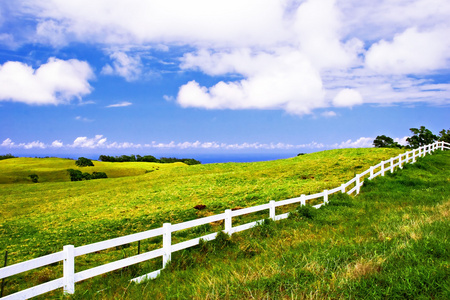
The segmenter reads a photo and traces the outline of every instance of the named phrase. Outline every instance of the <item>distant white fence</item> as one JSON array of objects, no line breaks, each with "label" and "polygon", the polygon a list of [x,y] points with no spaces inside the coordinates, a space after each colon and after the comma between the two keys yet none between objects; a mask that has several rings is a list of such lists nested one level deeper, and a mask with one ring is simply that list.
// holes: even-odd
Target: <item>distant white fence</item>
[{"label": "distant white fence", "polygon": [[[386,172],[393,172],[395,167],[402,168],[405,163],[414,163],[418,157],[422,157],[438,149],[450,149],[450,143],[437,142],[412,150],[382,162],[357,175],[349,181],[336,188],[311,195],[302,195],[296,198],[278,201],[271,201],[265,204],[233,211],[227,208],[224,213],[177,224],[164,223],[163,227],[87,245],[76,247],[72,245],[64,246],[62,251],[2,268],[0,270],[0,280],[14,275],[58,262],[63,261],[63,277],[5,296],[0,299],[27,299],[62,287],[65,293],[71,294],[75,293],[75,283],[112,271],[162,256],[162,269],[153,272],[131,280],[138,283],[143,280],[156,278],[171,259],[171,253],[198,245],[201,240],[207,241],[215,239],[218,233],[213,233],[176,244],[172,244],[171,237],[174,232],[218,221],[224,220],[224,232],[230,235],[253,227],[259,224],[261,220],[233,227],[232,222],[233,217],[244,215],[269,209],[269,217],[273,220],[280,220],[288,217],[289,213],[276,215],[276,207],[297,203],[305,206],[307,200],[323,198],[323,202],[313,207],[318,208],[328,202],[328,196],[338,192],[350,194],[359,194],[365,175],[370,179],[380,176],[384,176]],[[75,258],[83,255],[163,235],[163,244],[162,248],[116,261],[75,273]],[[347,191],[350,185],[355,185],[351,189]]]}]

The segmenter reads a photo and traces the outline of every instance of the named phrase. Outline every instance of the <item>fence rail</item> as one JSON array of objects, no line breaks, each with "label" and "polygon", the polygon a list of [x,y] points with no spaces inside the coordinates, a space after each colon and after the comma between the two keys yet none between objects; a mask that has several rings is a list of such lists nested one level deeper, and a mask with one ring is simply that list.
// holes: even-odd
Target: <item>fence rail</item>
[{"label": "fence rail", "polygon": [[[404,153],[371,167],[340,186],[335,188],[311,195],[303,195],[295,198],[277,201],[270,201],[269,203],[232,211],[228,208],[224,213],[176,224],[164,223],[163,227],[91,244],[78,247],[71,245],[65,245],[62,251],[2,268],[0,270],[0,279],[5,278],[58,262],[63,261],[63,277],[3,297],[0,299],[24,299],[33,297],[62,287],[64,292],[72,295],[75,291],[75,283],[106,273],[155,258],[162,257],[162,268],[131,280],[138,283],[143,280],[156,278],[169,262],[173,253],[199,244],[201,240],[208,241],[215,239],[218,233],[213,233],[176,244],[172,244],[172,233],[217,221],[224,221],[224,232],[230,235],[237,232],[246,230],[259,224],[262,220],[256,221],[233,227],[231,218],[266,210],[270,211],[268,216],[273,220],[280,220],[288,217],[289,213],[276,215],[276,207],[299,203],[304,206],[308,200],[323,198],[323,202],[312,207],[318,208],[327,203],[329,195],[339,192],[348,194],[359,193],[361,187],[364,183],[364,178],[368,175],[369,180],[379,176],[384,176],[386,172],[394,172],[395,168],[403,168],[403,164],[416,162],[417,158],[422,157],[438,149],[450,149],[450,143],[442,142],[437,142]],[[158,236],[163,236],[163,244],[162,248],[112,262],[75,273],[75,258],[80,256]],[[352,188],[347,191],[348,187],[354,184]]]}]

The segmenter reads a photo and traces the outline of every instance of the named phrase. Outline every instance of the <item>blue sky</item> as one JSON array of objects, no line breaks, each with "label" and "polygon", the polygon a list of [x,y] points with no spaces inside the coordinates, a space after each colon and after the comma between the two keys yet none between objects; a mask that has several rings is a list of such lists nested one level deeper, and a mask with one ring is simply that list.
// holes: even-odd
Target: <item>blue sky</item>
[{"label": "blue sky", "polygon": [[343,147],[370,147],[376,135],[389,135],[403,144],[412,127],[426,126],[435,133],[450,128],[450,2],[446,0],[363,1],[359,0],[240,0],[214,1],[206,0],[124,1],[102,0],[18,0],[0,2],[0,152],[24,155],[151,154],[157,156],[193,154],[283,153],[287,155]]}]

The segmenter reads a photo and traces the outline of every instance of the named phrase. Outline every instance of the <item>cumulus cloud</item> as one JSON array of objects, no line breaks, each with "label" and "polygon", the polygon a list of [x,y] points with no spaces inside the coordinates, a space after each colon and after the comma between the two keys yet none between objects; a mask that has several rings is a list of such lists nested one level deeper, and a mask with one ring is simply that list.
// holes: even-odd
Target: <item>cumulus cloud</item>
[{"label": "cumulus cloud", "polygon": [[368,137],[362,137],[353,142],[351,139],[350,139],[339,144],[335,144],[331,147],[334,148],[366,148],[373,147],[373,140],[375,139]]},{"label": "cumulus cloud", "polygon": [[363,100],[361,94],[357,91],[353,89],[349,89],[347,88],[342,90],[334,97],[333,101],[333,105],[339,107],[351,107],[355,105],[363,104]]},{"label": "cumulus cloud", "polygon": [[438,28],[427,31],[421,31],[413,27],[395,36],[392,41],[381,40],[381,41],[372,45],[366,55],[366,65],[371,69],[381,73],[394,74],[405,74],[424,73],[443,68],[449,65],[450,61],[450,27]]},{"label": "cumulus cloud", "polygon": [[113,104],[106,106],[108,108],[122,107],[126,107],[132,105],[132,103],[127,101],[124,101],[119,103]]},{"label": "cumulus cloud", "polygon": [[49,146],[44,143],[39,141],[34,141],[27,143],[21,143],[17,144],[14,142],[9,138],[8,138],[4,140],[0,146],[6,148],[17,148],[28,149],[39,148],[44,149],[48,147]]},{"label": "cumulus cloud", "polygon": [[[72,1],[50,0],[18,0],[21,5],[10,5],[16,15],[33,20],[36,24],[35,32],[28,35],[31,42],[62,46],[72,42],[90,43],[108,49],[123,49],[106,51],[111,61],[100,70],[102,74],[120,76],[129,81],[138,80],[146,71],[141,59],[145,56],[125,50],[129,46],[145,49],[149,47],[163,51],[170,51],[175,48],[182,53],[179,68],[184,71],[197,71],[212,76],[227,76],[207,85],[191,79],[180,86],[175,101],[183,107],[195,107],[209,109],[281,109],[294,114],[307,114],[315,109],[333,106],[348,107],[365,103],[383,104],[420,102],[437,103],[450,103],[449,85],[423,80],[424,75],[449,69],[450,63],[450,0],[387,0],[371,1],[349,0],[246,0],[211,1],[207,0],[177,0],[155,1],[136,0],[131,3],[118,0],[84,0]],[[17,92],[9,100],[26,98],[28,103],[60,103],[62,92],[51,89],[24,96]],[[75,93],[72,97],[78,97],[89,93],[89,85],[87,91]],[[0,40],[14,39],[16,37],[3,35]]]},{"label": "cumulus cloud", "polygon": [[104,146],[108,138],[104,138],[103,135],[97,135],[93,138],[83,137],[78,137],[74,140],[73,144],[69,145],[69,147],[80,148],[98,148]]},{"label": "cumulus cloud", "polygon": [[136,55],[134,56],[128,56],[125,52],[117,51],[110,54],[110,58],[113,60],[112,65],[108,64],[102,68],[101,73],[107,75],[115,75],[120,76],[124,78],[130,82],[138,79],[142,72],[142,65],[140,57]]},{"label": "cumulus cloud", "polygon": [[59,140],[54,140],[56,141],[52,142],[51,147],[56,148],[60,148],[64,146],[64,144]]},{"label": "cumulus cloud", "polygon": [[211,74],[239,73],[247,77],[239,81],[220,82],[209,88],[200,86],[196,81],[191,81],[180,88],[176,101],[183,107],[198,107],[210,109],[284,109],[289,112],[300,114],[310,113],[312,109],[325,106],[324,95],[321,78],[319,73],[301,52],[290,49],[284,49],[274,53],[252,53],[248,50],[242,50],[229,53],[218,53],[214,54],[204,51],[195,56],[191,55],[185,57],[183,68],[199,68]]},{"label": "cumulus cloud", "polygon": [[[354,141],[350,139],[342,142],[329,145],[314,141],[309,143],[299,144],[295,144],[279,142],[266,143],[254,142],[232,143],[226,143],[214,141],[209,141],[203,142],[199,141],[191,142],[187,141],[183,142],[177,142],[173,141],[164,143],[154,141],[144,144],[129,142],[108,142],[106,137],[102,135],[97,135],[92,138],[86,137],[78,137],[71,143],[64,144],[61,140],[55,140],[50,145],[39,141],[35,141],[27,143],[15,143],[9,138],[5,139],[0,145],[0,147],[13,149],[14,148],[28,149],[39,148],[44,149],[48,148],[69,149],[77,148],[92,149],[187,149],[220,150],[284,150],[307,149],[353,148],[372,147],[374,138],[368,137],[362,137]],[[407,137],[395,138],[394,140],[405,146]]]},{"label": "cumulus cloud", "polygon": [[47,62],[35,70],[30,66],[21,62],[9,61],[0,66],[0,101],[11,101],[37,105],[69,103],[72,99],[76,98],[81,99],[81,97],[90,93],[92,89],[88,81],[94,77],[93,72],[88,63],[74,59],[68,60],[67,61],[54,58],[50,58]]}]

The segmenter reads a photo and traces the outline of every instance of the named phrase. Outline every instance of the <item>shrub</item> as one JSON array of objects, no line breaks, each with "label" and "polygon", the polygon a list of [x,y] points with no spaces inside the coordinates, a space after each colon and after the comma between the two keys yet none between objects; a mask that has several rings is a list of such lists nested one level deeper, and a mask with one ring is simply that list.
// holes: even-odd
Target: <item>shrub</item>
[{"label": "shrub", "polygon": [[37,183],[39,178],[37,174],[32,174],[28,176],[31,180],[33,183]]},{"label": "shrub", "polygon": [[82,175],[82,179],[86,180],[90,180],[92,179],[92,175],[86,172],[83,172]]},{"label": "shrub", "polygon": [[94,179],[108,178],[106,174],[107,173],[101,172],[93,172],[91,178]]},{"label": "shrub", "polygon": [[71,181],[82,181],[83,179],[83,173],[81,171],[73,169],[69,169],[66,171],[68,171]]},{"label": "shrub", "polygon": [[16,157],[10,154],[6,154],[4,155],[0,155],[0,160],[12,158],[14,158]]},{"label": "shrub", "polygon": [[75,163],[77,166],[82,167],[90,166],[94,166],[93,162],[91,160],[84,157],[79,157],[77,161]]}]

